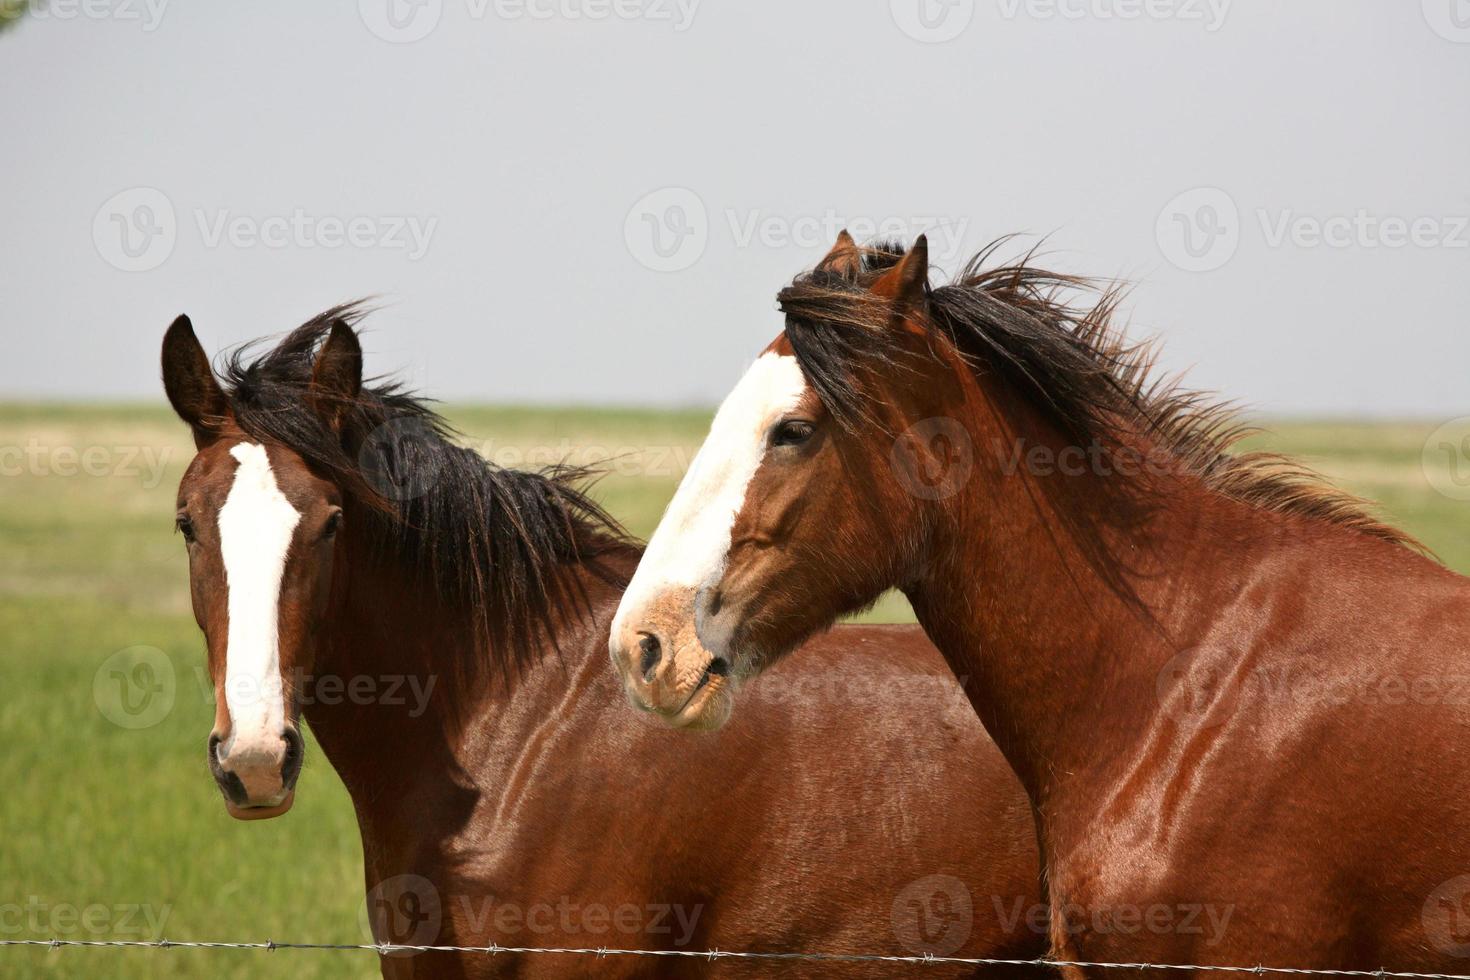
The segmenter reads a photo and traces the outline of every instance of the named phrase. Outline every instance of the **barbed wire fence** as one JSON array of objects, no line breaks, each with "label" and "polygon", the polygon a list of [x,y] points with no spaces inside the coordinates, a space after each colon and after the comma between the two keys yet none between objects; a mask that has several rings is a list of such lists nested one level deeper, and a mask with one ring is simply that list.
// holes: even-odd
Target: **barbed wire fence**
[{"label": "barbed wire fence", "polygon": [[1098,962],[1046,959],[1009,959],[943,956],[929,954],[903,955],[733,951],[719,950],[645,950],[598,947],[550,947],[423,945],[380,943],[345,944],[285,942],[225,942],[157,940],[76,940],[54,939],[0,939],[0,947],[42,947],[55,950],[71,947],[93,947],[168,950],[173,949],[275,951],[284,950],[371,952],[383,957],[396,954],[443,953],[495,955],[553,955],[607,957],[637,957],[826,963],[867,963],[1053,968],[1073,968],[1093,970],[1144,970],[1231,974],[1377,978],[1401,980],[1470,980],[1470,975],[1385,970],[1333,969],[1266,966],[1164,964],[1144,962]]}]

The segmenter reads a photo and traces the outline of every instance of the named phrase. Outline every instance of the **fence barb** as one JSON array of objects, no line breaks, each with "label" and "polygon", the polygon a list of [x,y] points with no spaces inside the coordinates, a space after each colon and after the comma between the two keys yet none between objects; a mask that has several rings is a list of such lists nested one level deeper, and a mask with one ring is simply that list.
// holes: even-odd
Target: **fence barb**
[{"label": "fence barb", "polygon": [[171,949],[307,950],[376,952],[380,957],[397,953],[463,953],[489,955],[585,955],[601,958],[614,956],[752,960],[757,961],[798,961],[824,963],[883,963],[925,965],[993,966],[1114,970],[1147,970],[1275,975],[1378,978],[1398,980],[1470,980],[1470,975],[1403,971],[1277,967],[1261,965],[1245,966],[1165,964],[1142,962],[1098,962],[1048,959],[1008,959],[944,956],[931,954],[905,955],[735,951],[721,950],[645,950],[612,948],[486,946],[344,943],[246,942],[155,940],[76,940],[55,938],[51,939],[0,939],[0,947],[94,947]]}]

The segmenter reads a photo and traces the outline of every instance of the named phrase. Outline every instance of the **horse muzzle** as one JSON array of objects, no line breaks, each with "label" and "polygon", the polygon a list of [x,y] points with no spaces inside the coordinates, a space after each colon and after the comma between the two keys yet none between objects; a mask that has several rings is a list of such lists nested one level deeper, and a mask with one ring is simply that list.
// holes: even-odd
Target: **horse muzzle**
[{"label": "horse muzzle", "polygon": [[648,622],[635,622],[624,625],[610,641],[610,655],[624,685],[625,692],[634,706],[653,714],[670,727],[709,730],[720,728],[731,714],[737,681],[726,659],[710,652],[701,644],[691,628],[680,631],[658,629]]},{"label": "horse muzzle", "polygon": [[244,820],[264,819],[285,814],[294,803],[294,787],[300,772],[304,756],[304,744],[297,727],[289,724],[271,736],[264,733],[246,738],[211,733],[208,744],[209,765],[231,816]]}]

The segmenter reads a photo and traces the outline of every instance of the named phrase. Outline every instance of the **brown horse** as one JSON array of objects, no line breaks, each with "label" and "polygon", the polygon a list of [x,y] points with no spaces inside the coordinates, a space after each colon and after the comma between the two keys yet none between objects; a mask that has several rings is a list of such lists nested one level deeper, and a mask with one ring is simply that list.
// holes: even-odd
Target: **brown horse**
[{"label": "brown horse", "polygon": [[[1041,835],[1054,955],[1068,960],[1463,972],[1470,945],[1462,916],[1470,890],[1470,670],[1470,583],[1417,552],[1412,542],[1286,459],[1229,452],[1236,434],[1223,410],[1196,395],[1151,381],[1149,356],[1108,327],[1113,293],[1086,313],[1068,306],[1086,284],[1020,264],[986,270],[982,254],[949,286],[929,287],[925,242],[862,250],[844,234],[826,260],[779,294],[787,326],[731,394],[648,549],[616,617],[611,650],[631,695],[675,725],[718,725],[739,683],[887,587],[901,587],[957,676],[1028,791]],[[958,778],[970,763],[956,752],[947,773]]]},{"label": "brown horse", "polygon": [[[1022,791],[920,630],[902,627],[849,628],[820,641],[731,729],[695,742],[632,716],[606,667],[608,622],[640,552],[567,475],[504,471],[451,442],[439,417],[394,385],[365,386],[351,307],[324,312],[251,363],[237,353],[218,380],[185,317],[169,328],[162,351],[166,392],[199,448],[179,487],[177,522],[189,552],[194,613],[204,634],[217,708],[207,758],[231,814],[249,820],[289,810],[303,759],[303,714],[351,794],[361,831],[370,918],[377,941],[409,944],[771,951],[1035,958],[1045,945],[1028,912],[1040,899],[1035,833]],[[426,953],[382,960],[385,976],[752,975],[760,967],[734,961]],[[884,965],[783,966],[797,975],[886,976]],[[958,752],[983,761],[962,776],[941,778],[940,761]],[[863,684],[834,680],[854,657],[869,664]]]}]

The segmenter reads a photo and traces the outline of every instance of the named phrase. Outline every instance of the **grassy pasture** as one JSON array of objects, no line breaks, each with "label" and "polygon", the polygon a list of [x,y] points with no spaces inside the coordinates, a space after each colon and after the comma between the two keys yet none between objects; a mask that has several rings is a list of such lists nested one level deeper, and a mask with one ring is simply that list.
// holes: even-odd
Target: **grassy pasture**
[{"label": "grassy pasture", "polygon": [[[5,405],[0,410],[0,655],[6,678],[0,696],[0,938],[265,939],[360,942],[361,867],[355,822],[345,792],[313,744],[294,812],[283,820],[242,824],[227,818],[204,764],[204,743],[212,718],[199,635],[188,610],[183,547],[172,530],[173,492],[192,451],[187,435],[165,410],[151,407]],[[706,412],[455,407],[448,412],[470,443],[503,465],[539,465],[567,457],[581,463],[612,462],[596,493],[637,535],[649,534],[709,422]],[[1470,571],[1467,504],[1436,492],[1421,461],[1433,423],[1291,422],[1254,443],[1296,454],[1338,482],[1374,499],[1457,569]],[[0,950],[0,976],[228,977],[287,972],[299,977],[376,976],[374,957],[354,954],[74,950]],[[160,651],[175,675],[171,710],[147,728],[122,728],[105,711],[116,675],[151,663],[140,647]],[[903,601],[891,598],[868,616],[880,620],[908,619]]]}]

